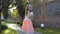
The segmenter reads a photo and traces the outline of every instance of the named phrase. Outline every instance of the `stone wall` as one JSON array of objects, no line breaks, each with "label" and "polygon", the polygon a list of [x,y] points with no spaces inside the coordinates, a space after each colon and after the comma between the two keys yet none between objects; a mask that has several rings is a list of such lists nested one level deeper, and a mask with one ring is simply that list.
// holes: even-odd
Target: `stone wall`
[{"label": "stone wall", "polygon": [[[60,28],[60,1],[52,1],[54,2],[47,3],[46,6],[46,19],[47,23],[44,23],[48,26]],[[42,14],[42,5],[38,6],[40,7],[34,7],[33,11],[35,15],[35,18],[33,20],[38,27],[42,21],[42,16],[41,18]]]},{"label": "stone wall", "polygon": [[[45,0],[46,4],[47,3],[55,0]],[[43,2],[43,0],[40,1]]]}]

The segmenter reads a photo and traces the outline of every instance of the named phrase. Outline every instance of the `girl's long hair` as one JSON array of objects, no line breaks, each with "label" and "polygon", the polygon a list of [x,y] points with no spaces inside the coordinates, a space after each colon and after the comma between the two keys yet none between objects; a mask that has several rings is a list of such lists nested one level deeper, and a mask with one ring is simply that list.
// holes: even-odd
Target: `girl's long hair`
[{"label": "girl's long hair", "polygon": [[25,16],[28,16],[28,7],[26,5],[25,10]]}]

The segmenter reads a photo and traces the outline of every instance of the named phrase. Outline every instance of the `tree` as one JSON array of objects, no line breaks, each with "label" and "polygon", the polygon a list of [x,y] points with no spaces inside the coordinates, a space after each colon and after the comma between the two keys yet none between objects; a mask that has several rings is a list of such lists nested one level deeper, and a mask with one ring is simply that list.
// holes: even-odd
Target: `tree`
[{"label": "tree", "polygon": [[24,6],[22,0],[17,0],[19,1],[16,0],[18,7],[17,7],[19,15],[23,18],[22,19],[24,18],[25,12]]},{"label": "tree", "polygon": [[4,11],[2,11],[5,19],[7,19],[8,15],[8,9],[11,2],[9,1],[11,0],[3,0],[2,5],[2,10]]},{"label": "tree", "polygon": [[1,12],[3,12],[4,18],[7,19],[8,15],[8,7],[11,2],[8,0],[0,0],[0,33],[2,31],[1,28]]}]

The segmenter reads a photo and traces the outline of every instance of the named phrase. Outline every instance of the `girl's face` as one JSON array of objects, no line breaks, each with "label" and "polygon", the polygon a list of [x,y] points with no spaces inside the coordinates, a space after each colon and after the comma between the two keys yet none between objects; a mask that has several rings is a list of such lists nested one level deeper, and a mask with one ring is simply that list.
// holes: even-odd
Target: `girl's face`
[{"label": "girl's face", "polygon": [[32,10],[33,9],[31,4],[28,4],[27,8],[29,9],[27,10]]}]

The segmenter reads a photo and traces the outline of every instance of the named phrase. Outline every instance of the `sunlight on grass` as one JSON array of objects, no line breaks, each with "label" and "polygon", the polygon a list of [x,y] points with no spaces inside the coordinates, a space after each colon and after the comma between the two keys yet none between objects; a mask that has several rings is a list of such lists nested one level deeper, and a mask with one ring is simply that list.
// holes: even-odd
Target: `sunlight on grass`
[{"label": "sunlight on grass", "polygon": [[7,29],[6,30],[1,33],[3,34],[16,34],[18,33],[14,30],[9,28]]},{"label": "sunlight on grass", "polygon": [[6,34],[12,32],[10,30],[6,30],[4,31]]}]

